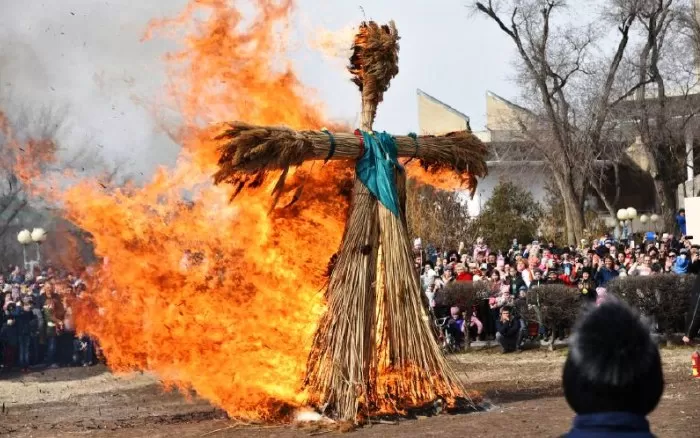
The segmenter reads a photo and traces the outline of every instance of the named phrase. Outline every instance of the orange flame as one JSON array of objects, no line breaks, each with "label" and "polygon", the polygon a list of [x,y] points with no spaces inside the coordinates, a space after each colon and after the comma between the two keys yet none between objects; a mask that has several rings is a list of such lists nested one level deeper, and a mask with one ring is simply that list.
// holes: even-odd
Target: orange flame
[{"label": "orange flame", "polygon": [[405,165],[408,177],[413,178],[422,184],[430,185],[438,189],[447,191],[464,190],[473,194],[477,186],[477,181],[475,176],[470,173],[460,175],[456,173],[451,169],[445,168],[432,168],[427,170],[422,167],[419,161],[414,160]]},{"label": "orange flame", "polygon": [[151,369],[166,382],[184,390],[193,389],[234,416],[258,419],[282,419],[285,406],[300,406],[307,397],[300,390],[313,333],[323,308],[322,289],[327,262],[340,243],[347,202],[339,193],[347,173],[342,165],[297,169],[294,177],[298,186],[304,183],[304,196],[293,207],[269,213],[271,185],[265,184],[254,192],[246,191],[229,203],[232,187],[210,185],[218,156],[206,123],[237,119],[259,124],[282,124],[296,128],[331,126],[284,59],[285,44],[277,36],[290,17],[293,1],[255,1],[258,13],[245,28],[242,14],[224,0],[193,0],[177,18],[152,23],[147,37],[166,28],[175,34],[184,32],[183,49],[168,56],[171,84],[169,95],[186,122],[179,136],[184,147],[175,170],[161,169],[146,186],[106,192],[93,182],[83,182],[66,193],[64,199],[70,218],[93,235],[96,251],[106,261],[89,297],[79,305],[76,321],[79,328],[97,336],[113,370]]},{"label": "orange flame", "polygon": [[24,190],[30,193],[34,193],[37,180],[43,173],[45,166],[54,163],[56,159],[57,146],[51,138],[25,138],[14,131],[12,124],[6,115],[0,110],[0,139],[3,143],[3,153],[0,157],[0,167],[5,173],[14,175],[23,186]]}]

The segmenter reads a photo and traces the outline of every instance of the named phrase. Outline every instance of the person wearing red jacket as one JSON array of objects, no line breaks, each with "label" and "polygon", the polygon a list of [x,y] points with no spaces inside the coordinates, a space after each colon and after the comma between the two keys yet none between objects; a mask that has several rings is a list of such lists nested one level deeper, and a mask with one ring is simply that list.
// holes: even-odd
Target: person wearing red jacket
[{"label": "person wearing red jacket", "polygon": [[460,263],[456,265],[456,281],[473,281],[473,275],[469,272],[465,270],[465,266]]}]

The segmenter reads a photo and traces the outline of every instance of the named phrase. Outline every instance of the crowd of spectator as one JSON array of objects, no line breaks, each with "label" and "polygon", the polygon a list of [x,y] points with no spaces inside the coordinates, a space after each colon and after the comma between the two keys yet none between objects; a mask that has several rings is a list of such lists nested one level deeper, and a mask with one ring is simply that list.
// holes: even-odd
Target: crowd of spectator
[{"label": "crowd of spectator", "polygon": [[[492,248],[480,237],[471,247],[462,242],[456,250],[445,251],[423,246],[418,238],[415,243],[416,266],[421,272],[422,287],[431,313],[436,317],[444,317],[449,320],[442,327],[458,345],[469,339],[497,340],[505,352],[520,351],[525,337],[532,334],[533,321],[526,321],[525,310],[533,304],[528,298],[529,293],[538,286],[555,284],[569,286],[583,303],[599,303],[605,296],[605,285],[617,277],[668,274],[679,275],[700,273],[700,246],[691,244],[691,238],[677,237],[671,234],[646,233],[619,240],[609,235],[590,241],[582,240],[577,247],[559,247],[552,242],[533,241],[523,244],[514,239],[510,248]],[[453,306],[447,309],[435,305],[449,287],[460,282],[482,282],[483,288],[489,291],[489,296],[468,310]],[[562,339],[566,336],[565,329],[557,327],[535,327],[536,337]]]},{"label": "crowd of spectator", "polygon": [[25,272],[17,265],[1,272],[0,279],[0,289],[3,293],[2,310],[0,317],[0,372],[6,373],[18,368],[25,372],[37,367],[88,366],[96,363],[95,344],[89,337],[76,334],[71,304],[74,297],[79,296],[85,289],[84,281],[70,273],[58,273],[49,267],[45,271]]}]

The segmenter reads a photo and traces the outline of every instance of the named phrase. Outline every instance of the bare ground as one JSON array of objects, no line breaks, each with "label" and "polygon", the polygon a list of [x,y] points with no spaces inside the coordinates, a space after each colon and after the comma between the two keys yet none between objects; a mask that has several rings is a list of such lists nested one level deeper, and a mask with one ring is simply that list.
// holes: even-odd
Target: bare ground
[{"label": "bare ground", "polygon": [[[23,437],[54,437],[58,436],[171,438],[175,434],[179,437],[241,438],[331,436],[338,432],[313,426],[263,426],[249,425],[229,420],[224,413],[202,400],[192,397],[188,400],[179,393],[165,393],[154,377],[145,373],[117,377],[102,367],[61,369],[6,377],[0,383],[0,435]],[[565,357],[565,352],[530,351],[519,355],[502,356],[490,350],[451,357],[470,388],[482,392],[490,404],[487,412],[458,415],[449,415],[401,421],[394,425],[380,424],[359,429],[350,435],[359,437],[372,436],[400,437],[517,435],[523,437],[559,436],[568,429],[573,415],[563,398],[560,387],[561,367]],[[700,426],[700,379],[690,378],[690,348],[663,349],[664,368],[667,385],[662,402],[651,418],[653,430],[660,437],[696,437]]]}]

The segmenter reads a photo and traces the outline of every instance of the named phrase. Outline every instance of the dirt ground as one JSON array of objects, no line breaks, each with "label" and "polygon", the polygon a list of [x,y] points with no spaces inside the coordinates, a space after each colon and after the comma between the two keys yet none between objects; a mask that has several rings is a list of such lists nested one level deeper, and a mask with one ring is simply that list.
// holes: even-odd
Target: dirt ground
[{"label": "dirt ground", "polygon": [[[4,377],[0,384],[0,436],[33,437],[76,437],[159,438],[184,437],[241,438],[331,436],[339,433],[314,426],[259,426],[242,424],[229,420],[224,413],[194,396],[188,400],[178,393],[164,393],[154,376],[140,374],[118,377],[111,374],[103,367],[61,369]],[[346,436],[420,437],[441,436],[506,436],[533,437],[558,436],[567,431],[573,415],[563,398],[560,387],[560,375],[565,352],[528,351],[521,354],[504,356],[492,351],[481,351],[451,357],[469,388],[479,390],[486,398],[487,411],[469,414],[440,416],[401,421],[396,424],[379,424],[360,429]],[[700,426],[700,379],[690,378],[690,348],[663,349],[666,390],[660,406],[651,417],[653,431],[660,437],[697,437]]]}]

